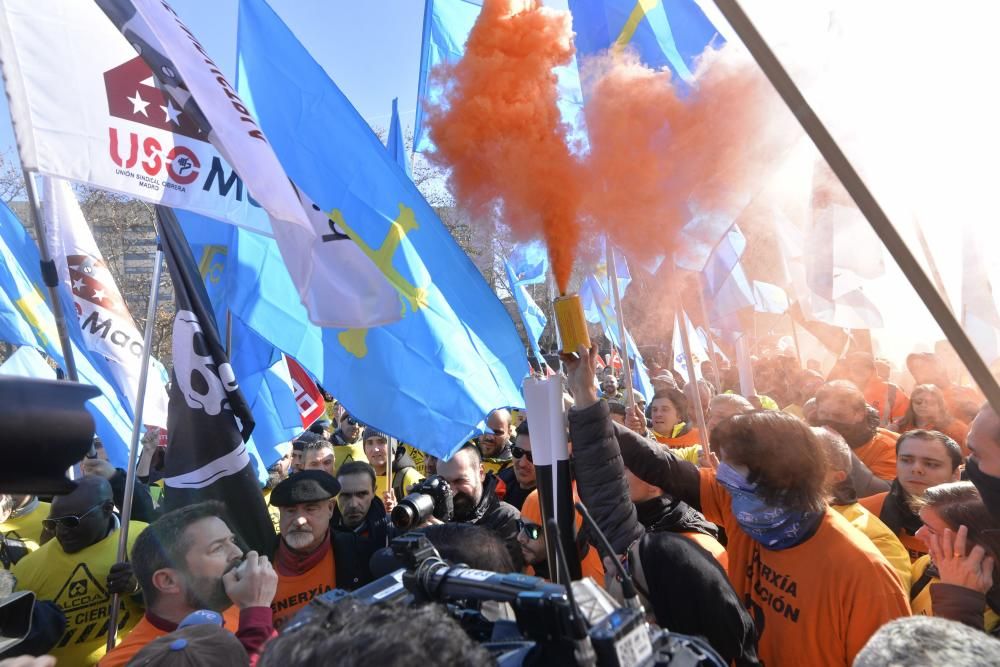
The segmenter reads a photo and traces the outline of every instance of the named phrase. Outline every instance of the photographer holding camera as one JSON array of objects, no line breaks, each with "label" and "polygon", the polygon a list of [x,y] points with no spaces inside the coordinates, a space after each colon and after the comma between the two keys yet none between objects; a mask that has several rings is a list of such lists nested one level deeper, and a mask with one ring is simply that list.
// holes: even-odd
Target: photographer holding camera
[{"label": "photographer holding camera", "polygon": [[518,570],[524,561],[517,538],[520,513],[516,508],[500,500],[496,493],[498,479],[492,474],[485,471],[481,454],[476,444],[469,442],[459,449],[449,461],[439,460],[436,465],[437,474],[423,480],[411,488],[409,494],[398,503],[391,513],[392,521],[397,531],[405,531],[428,524],[465,523],[489,529],[502,539]]}]

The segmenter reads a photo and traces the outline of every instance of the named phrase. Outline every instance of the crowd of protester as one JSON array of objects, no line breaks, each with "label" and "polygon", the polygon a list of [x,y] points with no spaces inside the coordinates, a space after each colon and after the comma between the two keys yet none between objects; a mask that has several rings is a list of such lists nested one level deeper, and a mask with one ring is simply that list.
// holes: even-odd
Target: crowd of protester
[{"label": "crowd of protester", "polygon": [[[562,356],[574,489],[633,576],[651,620],[669,631],[704,637],[729,665],[1000,664],[1000,419],[975,389],[955,383],[936,354],[913,354],[906,360],[912,391],[890,381],[888,364],[862,351],[847,355],[827,374],[784,353],[754,360],[755,392],[742,396],[737,372],[722,359],[702,364],[697,384],[653,364],[651,397],[623,388],[620,369],[602,366],[596,349]],[[101,451],[84,461],[77,490],[54,498],[0,496],[0,549],[7,591],[31,590],[39,601],[29,638],[5,655],[33,654],[0,665],[129,665],[186,664],[192,665],[489,664],[490,657],[443,608],[432,604],[404,608],[346,600],[326,606],[322,614],[300,615],[315,598],[335,589],[356,590],[396,567],[384,549],[399,533],[389,515],[414,485],[435,474],[450,485],[453,513],[446,523],[432,517],[420,528],[445,559],[485,570],[550,576],[528,421],[522,411],[498,410],[484,416],[486,432],[443,461],[360,422],[329,397],[327,415],[290,443],[263,490],[276,531],[267,553],[247,551],[229,519],[241,501],[199,503],[168,512],[160,510],[162,450],[155,433],[144,439],[128,534],[128,562],[116,562],[126,473],[110,465]],[[575,535],[583,574],[620,596],[620,584],[586,532]],[[115,649],[106,650],[111,595],[119,596]],[[704,425],[699,427],[695,401],[701,403]]]}]

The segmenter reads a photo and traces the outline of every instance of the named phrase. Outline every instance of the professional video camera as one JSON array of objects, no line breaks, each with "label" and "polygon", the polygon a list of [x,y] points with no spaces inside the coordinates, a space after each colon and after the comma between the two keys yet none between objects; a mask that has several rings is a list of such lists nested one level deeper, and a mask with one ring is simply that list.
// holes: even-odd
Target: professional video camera
[{"label": "professional video camera", "polygon": [[[589,579],[573,582],[569,588],[531,576],[474,570],[462,564],[451,565],[441,559],[435,548],[421,533],[411,532],[392,540],[393,555],[406,566],[353,592],[337,589],[316,598],[285,627],[285,633],[326,616],[331,606],[348,597],[369,604],[398,604],[404,614],[406,606],[431,602],[443,604],[469,634],[489,650],[501,667],[514,667],[548,664],[569,664],[605,667],[722,667],[726,662],[702,639],[663,631],[647,623],[644,609],[636,602],[622,606]],[[490,621],[481,612],[485,602],[509,604],[517,621],[502,620]],[[550,521],[549,530],[558,531],[555,521]],[[623,568],[619,574],[630,581]],[[566,572],[564,555],[560,567]]]},{"label": "professional video camera", "polygon": [[400,501],[393,509],[391,513],[391,520],[396,527],[402,530],[408,530],[416,527],[426,522],[431,516],[443,522],[447,522],[452,519],[454,509],[452,492],[449,484],[444,478],[438,475],[434,475],[423,480],[412,487],[409,494]]},{"label": "professional video camera", "polygon": [[[0,471],[0,494],[56,495],[71,493],[78,485],[66,477],[66,470],[82,459],[93,446],[94,422],[84,402],[101,394],[95,387],[77,383],[6,376],[0,378],[0,430],[4,435],[5,464]],[[63,635],[66,621],[62,611],[51,601],[36,601],[33,592],[13,592],[15,584],[12,576],[0,576],[0,659],[27,653],[44,654],[54,646]]]}]

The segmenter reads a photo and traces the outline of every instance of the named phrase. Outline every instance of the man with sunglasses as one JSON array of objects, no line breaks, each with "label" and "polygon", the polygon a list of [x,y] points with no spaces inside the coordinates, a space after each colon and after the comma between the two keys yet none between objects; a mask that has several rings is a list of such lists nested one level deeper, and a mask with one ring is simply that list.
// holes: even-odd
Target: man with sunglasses
[{"label": "man with sunglasses", "polygon": [[[511,416],[509,411],[505,409],[498,409],[491,412],[486,421],[486,431],[479,439],[480,449],[485,460],[501,463],[501,467],[491,470],[495,472],[501,468],[508,466],[512,457],[510,449],[511,445]],[[488,469],[494,468],[488,465]]]},{"label": "man with sunglasses", "polygon": [[349,413],[345,411],[340,419],[338,428],[330,437],[335,457],[334,468],[330,473],[334,475],[342,464],[349,461],[367,461],[364,449],[364,441],[362,437],[364,425]]},{"label": "man with sunglasses", "polygon": [[[94,665],[104,654],[107,641],[107,624],[111,593],[138,593],[138,587],[130,577],[108,579],[116,560],[120,525],[115,513],[111,485],[106,479],[91,474],[79,478],[77,488],[70,494],[56,497],[52,502],[49,517],[43,521],[43,527],[55,537],[20,560],[12,571],[18,582],[18,590],[32,590],[39,600],[53,600],[65,614],[67,625],[62,639],[50,653],[63,665]],[[130,595],[122,595],[119,611],[119,638],[123,637],[142,617],[142,605]],[[129,525],[129,548],[147,524],[133,520]]]},{"label": "man with sunglasses", "polygon": [[513,465],[501,471],[498,475],[499,479],[504,482],[506,490],[504,501],[520,510],[526,498],[536,487],[536,475],[532,457],[530,436],[527,419],[516,428],[515,445],[510,449],[513,457]]}]

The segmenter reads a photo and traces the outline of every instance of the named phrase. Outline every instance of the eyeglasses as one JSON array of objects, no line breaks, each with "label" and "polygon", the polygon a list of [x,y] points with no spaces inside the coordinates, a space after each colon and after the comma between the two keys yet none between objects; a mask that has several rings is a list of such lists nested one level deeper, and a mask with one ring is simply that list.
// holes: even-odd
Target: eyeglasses
[{"label": "eyeglasses", "polygon": [[106,503],[102,503],[91,508],[81,515],[70,515],[54,518],[47,518],[42,520],[42,525],[44,529],[51,532],[55,532],[56,528],[59,526],[70,529],[78,527],[82,519],[96,510],[104,507]]},{"label": "eyeglasses", "polygon": [[529,462],[533,463],[532,451],[524,449],[517,446],[511,446],[511,452],[512,456],[516,459],[520,459],[526,456]]},{"label": "eyeglasses", "polygon": [[352,417],[346,417],[344,420],[347,425],[349,425],[354,426],[360,424],[357,420]]},{"label": "eyeglasses", "polygon": [[517,522],[518,532],[525,532],[529,538],[529,539],[536,540],[540,538],[542,534],[542,527],[536,524],[526,522],[520,519]]}]

